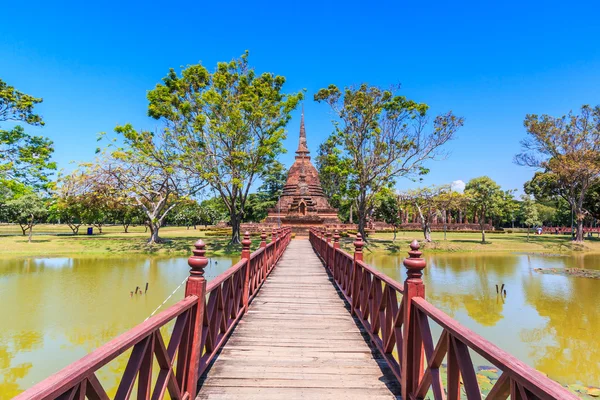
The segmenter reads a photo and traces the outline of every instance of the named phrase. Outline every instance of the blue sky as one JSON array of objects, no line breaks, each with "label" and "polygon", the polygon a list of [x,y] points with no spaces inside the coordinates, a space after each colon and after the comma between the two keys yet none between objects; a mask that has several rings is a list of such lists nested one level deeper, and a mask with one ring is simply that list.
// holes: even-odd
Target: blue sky
[{"label": "blue sky", "polygon": [[[138,128],[153,129],[157,123],[146,116],[146,94],[171,68],[200,62],[212,69],[218,61],[227,61],[249,50],[251,64],[260,72],[267,71],[286,76],[288,91],[307,90],[305,109],[308,144],[313,153],[330,132],[332,116],[327,106],[311,101],[315,91],[332,83],[342,86],[364,82],[385,86],[400,82],[404,96],[429,104],[435,113],[451,110],[467,122],[447,148],[451,155],[444,161],[430,163],[431,172],[422,184],[442,184],[488,174],[506,189],[520,189],[533,171],[514,165],[511,158],[520,150],[519,141],[524,137],[523,118],[528,112],[561,115],[584,104],[600,104],[600,4],[593,2],[526,1],[334,2],[127,2],[9,2],[1,5],[0,42],[0,78],[24,92],[45,98],[39,109],[47,126],[29,130],[50,137],[55,143],[55,159],[63,169],[72,169],[71,161],[87,161],[93,159],[97,132],[112,130],[116,124],[131,122]],[[299,110],[288,127],[287,152],[281,160],[290,166],[297,141]],[[398,189],[412,187],[416,184],[400,179]]]}]

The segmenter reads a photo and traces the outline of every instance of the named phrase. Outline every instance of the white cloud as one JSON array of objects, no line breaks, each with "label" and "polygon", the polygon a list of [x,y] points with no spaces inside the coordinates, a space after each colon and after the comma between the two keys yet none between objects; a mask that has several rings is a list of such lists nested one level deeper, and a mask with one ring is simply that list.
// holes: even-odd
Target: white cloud
[{"label": "white cloud", "polygon": [[454,191],[462,193],[464,190],[466,185],[464,181],[460,180],[456,180],[451,183],[451,189]]}]

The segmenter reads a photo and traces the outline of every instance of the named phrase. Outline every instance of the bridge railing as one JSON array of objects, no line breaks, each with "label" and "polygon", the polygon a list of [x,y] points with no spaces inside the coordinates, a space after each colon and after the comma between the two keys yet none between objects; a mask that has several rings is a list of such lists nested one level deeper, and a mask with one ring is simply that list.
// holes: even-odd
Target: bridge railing
[{"label": "bridge railing", "polygon": [[[460,399],[462,389],[468,399],[481,399],[483,395],[480,389],[470,351],[474,351],[503,373],[485,397],[489,399],[557,399],[577,399],[576,396],[538,371],[530,367],[462,325],[425,300],[425,288],[422,278],[422,271],[426,266],[416,240],[411,243],[409,257],[404,260],[404,265],[407,269],[407,279],[401,284],[363,262],[363,242],[359,233],[354,243],[355,254],[351,255],[339,248],[339,236],[336,230],[333,236],[324,230],[311,229],[309,236],[312,246],[330,272],[336,285],[350,305],[350,309],[367,332],[401,385],[403,399],[423,399],[429,391],[435,400],[450,399]],[[435,343],[429,323],[437,324],[442,332]],[[445,387],[441,378],[441,368],[444,361],[447,378]]]},{"label": "bridge railing", "polygon": [[[291,230],[287,228],[273,229],[271,242],[266,244],[266,234],[262,231],[259,249],[250,254],[251,243],[248,232],[243,236],[241,260],[208,284],[204,276],[204,269],[208,264],[204,242],[200,240],[194,244],[193,256],[188,259],[191,270],[186,286],[185,298],[162,312],[126,332],[22,393],[15,399],[24,400],[54,399],[67,400],[86,398],[102,400],[110,398],[97,376],[98,371],[120,355],[130,350],[129,358],[115,394],[114,399],[128,399],[137,385],[137,399],[162,399],[167,391],[172,399],[192,400],[197,392],[198,380],[222,346],[235,325],[247,310],[249,302],[256,294],[283,253],[291,238]],[[168,343],[163,339],[164,327],[173,322]],[[153,374],[153,365],[158,365],[159,372]]]}]

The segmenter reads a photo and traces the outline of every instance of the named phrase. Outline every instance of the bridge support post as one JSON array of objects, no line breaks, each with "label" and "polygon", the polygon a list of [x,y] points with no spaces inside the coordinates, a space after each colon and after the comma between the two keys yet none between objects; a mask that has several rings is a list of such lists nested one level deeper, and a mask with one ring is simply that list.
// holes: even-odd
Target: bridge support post
[{"label": "bridge support post", "polygon": [[351,292],[350,296],[352,300],[351,309],[351,314],[356,316],[356,308],[358,308],[359,297],[358,295],[360,288],[361,283],[358,274],[359,267],[356,262],[363,261],[363,256],[362,249],[364,245],[361,234],[357,232],[356,239],[353,244],[355,248],[353,260],[353,267],[351,279]]},{"label": "bridge support post", "polygon": [[187,281],[185,291],[185,297],[194,295],[198,297],[198,303],[191,311],[190,329],[186,335],[190,345],[189,358],[178,356],[178,371],[181,367],[184,371],[186,390],[191,394],[195,395],[198,383],[198,375],[202,350],[202,335],[204,320],[206,289],[206,280],[204,277],[204,269],[208,263],[208,259],[205,256],[206,250],[206,246],[202,240],[198,240],[194,245],[193,255],[187,260],[190,267],[190,275]]},{"label": "bridge support post", "polygon": [[249,231],[244,232],[244,237],[241,243],[242,247],[241,258],[246,260],[245,269],[245,276],[243,288],[243,297],[244,313],[248,312],[249,298],[249,287],[250,265],[250,247],[251,243]]},{"label": "bridge support post", "polygon": [[402,370],[402,383],[401,381],[402,398],[406,399],[410,399],[412,394],[417,390],[420,381],[423,375],[423,360],[424,354],[422,337],[415,317],[416,311],[412,304],[412,298],[417,297],[425,298],[425,288],[422,279],[422,271],[426,265],[425,259],[421,258],[422,253],[419,250],[420,246],[416,239],[410,245],[409,257],[402,262],[407,269],[407,278],[404,283],[403,304],[404,308],[403,321],[403,335]]}]

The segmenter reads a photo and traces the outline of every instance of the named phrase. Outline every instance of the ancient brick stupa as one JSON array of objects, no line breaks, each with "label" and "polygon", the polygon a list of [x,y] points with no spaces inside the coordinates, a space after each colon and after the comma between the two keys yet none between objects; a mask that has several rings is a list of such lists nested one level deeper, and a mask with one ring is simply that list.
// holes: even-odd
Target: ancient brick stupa
[{"label": "ancient brick stupa", "polygon": [[298,148],[296,152],[295,162],[289,170],[287,180],[277,206],[269,211],[265,223],[278,224],[303,228],[314,226],[340,223],[337,213],[337,209],[331,207],[323,191],[316,168],[312,164],[307,145],[304,121],[304,115],[302,111]]}]

